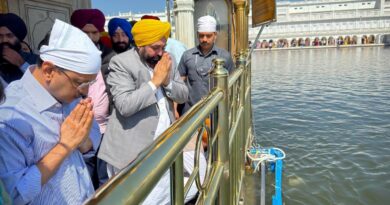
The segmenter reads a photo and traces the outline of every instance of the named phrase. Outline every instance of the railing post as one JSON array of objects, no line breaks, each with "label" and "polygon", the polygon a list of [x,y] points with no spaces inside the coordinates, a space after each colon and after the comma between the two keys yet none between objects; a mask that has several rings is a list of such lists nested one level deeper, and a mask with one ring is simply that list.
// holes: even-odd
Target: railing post
[{"label": "railing post", "polygon": [[229,155],[229,122],[228,115],[229,117],[228,102],[228,72],[226,68],[224,68],[225,59],[218,58],[213,60],[214,68],[211,73],[211,78],[210,87],[216,87],[224,92],[223,100],[218,104],[217,119],[217,144],[216,159],[217,163],[221,163],[224,167],[224,171],[223,178],[221,181],[219,193],[218,197],[220,205],[227,205],[231,204],[232,195],[230,192]]},{"label": "railing post", "polygon": [[183,152],[181,152],[171,167],[170,171],[171,185],[171,204],[176,205],[180,205],[184,204],[184,194],[183,167]]},{"label": "railing post", "polygon": [[248,56],[248,51],[243,51],[243,55],[245,56],[245,67],[244,65],[245,73],[245,106],[244,104],[245,110],[245,127],[246,125],[245,134],[245,138],[244,145],[247,146],[250,141],[250,136],[253,136],[254,131],[252,125],[252,115],[251,96],[251,69],[250,58],[248,62],[247,54]]},{"label": "railing post", "polygon": [[245,113],[245,105],[246,99],[245,101],[246,83],[246,68],[245,70],[246,63],[246,59],[245,54],[243,50],[239,51],[239,55],[236,60],[236,68],[240,69],[244,70],[243,71],[240,78],[240,92],[239,94],[240,104],[239,106],[243,108],[244,112],[241,119],[240,120],[240,133],[241,137],[239,137],[239,146],[240,152],[239,159],[241,159],[240,164],[240,179],[243,174],[244,174],[245,168],[246,151],[246,147],[247,129],[247,121]]}]

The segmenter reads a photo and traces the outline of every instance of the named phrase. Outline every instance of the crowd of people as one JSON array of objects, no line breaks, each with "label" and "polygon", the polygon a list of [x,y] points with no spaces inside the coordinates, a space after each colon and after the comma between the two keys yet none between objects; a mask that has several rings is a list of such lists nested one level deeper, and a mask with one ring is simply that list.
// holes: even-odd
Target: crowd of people
[{"label": "crowd of people", "polygon": [[[28,32],[26,25],[20,17],[12,13],[0,14],[0,180],[0,204],[81,204],[93,195],[94,191],[132,162],[140,152],[150,145],[177,119],[204,96],[209,92],[209,73],[214,58],[224,58],[229,72],[233,71],[234,65],[230,53],[216,46],[217,30],[217,20],[211,16],[203,16],[197,20],[197,34],[199,43],[196,47],[189,49],[182,43],[170,37],[171,31],[170,23],[161,21],[158,17],[146,15],[137,22],[129,22],[125,19],[113,18],[108,23],[109,42],[103,40],[105,17],[99,9],[80,9],[73,12],[69,23],[56,19],[49,33],[42,38],[35,54],[28,45],[22,46]],[[170,173],[168,169],[142,204],[170,204]],[[195,143],[193,139],[183,151],[184,165],[184,176],[189,176],[194,167]],[[200,162],[200,175],[203,181],[206,168],[206,157],[201,153]],[[198,191],[194,183],[185,199],[186,202],[196,197]]]}]

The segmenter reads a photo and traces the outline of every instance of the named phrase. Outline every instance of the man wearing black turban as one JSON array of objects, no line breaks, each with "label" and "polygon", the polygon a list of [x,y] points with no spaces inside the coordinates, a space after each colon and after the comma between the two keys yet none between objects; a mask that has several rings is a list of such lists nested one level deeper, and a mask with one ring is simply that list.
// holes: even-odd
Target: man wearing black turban
[{"label": "man wearing black turban", "polygon": [[1,84],[6,85],[15,80],[20,79],[24,72],[30,64],[35,64],[37,58],[36,54],[23,52],[21,49],[21,42],[25,38],[27,34],[27,30],[26,26],[24,22],[20,17],[15,14],[11,13],[4,14],[0,14],[0,78]]}]

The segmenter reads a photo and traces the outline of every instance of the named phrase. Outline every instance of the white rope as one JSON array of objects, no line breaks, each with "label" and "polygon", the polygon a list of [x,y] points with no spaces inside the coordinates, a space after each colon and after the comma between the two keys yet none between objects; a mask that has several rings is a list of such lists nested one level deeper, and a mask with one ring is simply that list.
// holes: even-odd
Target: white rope
[{"label": "white rope", "polygon": [[[283,156],[279,157],[274,156],[276,155],[270,154],[270,149],[262,148],[259,146],[251,146],[247,151],[247,155],[252,161],[256,163],[254,170],[254,171],[258,171],[259,169],[259,165],[264,161],[271,162],[284,159],[286,155],[284,151],[278,148],[271,148],[278,151],[282,153],[282,155]],[[256,153],[252,154],[251,151],[252,153],[254,148],[256,151]]]}]

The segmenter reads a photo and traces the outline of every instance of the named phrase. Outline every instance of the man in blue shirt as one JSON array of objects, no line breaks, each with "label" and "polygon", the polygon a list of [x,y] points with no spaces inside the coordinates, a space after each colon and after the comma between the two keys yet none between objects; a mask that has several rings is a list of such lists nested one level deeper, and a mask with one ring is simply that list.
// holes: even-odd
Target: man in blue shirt
[{"label": "man in blue shirt", "polygon": [[91,99],[76,100],[82,96],[86,95],[89,85],[93,83],[100,69],[101,63],[100,52],[85,33],[74,27],[56,19],[47,44],[43,44],[40,49],[40,59],[36,66],[30,66],[21,79],[13,82],[6,88],[6,100],[0,107],[0,177],[14,204],[80,204],[93,194],[94,189],[81,153],[96,149],[100,142],[100,133],[97,124],[93,122],[92,104]]},{"label": "man in blue shirt", "polygon": [[[4,188],[2,181],[0,179],[0,204],[5,204],[3,205],[11,204],[9,197]],[[0,82],[0,103],[1,105],[4,99],[4,93],[3,86]]]},{"label": "man in blue shirt", "polygon": [[216,46],[215,43],[217,36],[217,23],[214,17],[210,16],[203,16],[198,19],[197,30],[199,45],[186,51],[181,58],[178,69],[182,78],[186,81],[189,88],[189,99],[184,108],[184,111],[186,111],[201,99],[201,98],[209,93],[209,72],[212,67],[212,60],[216,58],[221,58],[225,59],[225,66],[229,72],[232,72],[234,68],[233,60],[229,52]]}]

